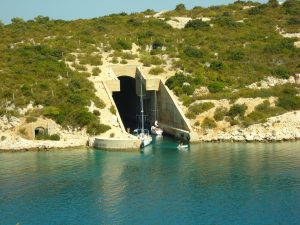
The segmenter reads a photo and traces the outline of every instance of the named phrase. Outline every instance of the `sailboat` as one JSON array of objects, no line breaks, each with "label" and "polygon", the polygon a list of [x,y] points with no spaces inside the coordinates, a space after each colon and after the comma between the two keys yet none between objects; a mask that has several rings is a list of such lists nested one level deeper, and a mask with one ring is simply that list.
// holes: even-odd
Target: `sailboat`
[{"label": "sailboat", "polygon": [[155,102],[154,119],[155,121],[154,126],[151,126],[151,133],[154,135],[162,135],[163,131],[163,129],[158,126],[157,115],[158,114],[157,111],[158,113],[157,106],[157,99],[156,90],[155,93],[155,99],[154,97]]},{"label": "sailboat", "polygon": [[146,146],[151,144],[152,140],[152,138],[150,134],[148,129],[145,129],[144,125],[145,121],[143,103],[143,93],[142,82],[142,78],[141,76],[141,81],[140,98],[141,116],[141,127],[137,129],[134,130],[133,133],[136,137],[137,136],[141,141],[140,149],[141,148],[147,147]]}]

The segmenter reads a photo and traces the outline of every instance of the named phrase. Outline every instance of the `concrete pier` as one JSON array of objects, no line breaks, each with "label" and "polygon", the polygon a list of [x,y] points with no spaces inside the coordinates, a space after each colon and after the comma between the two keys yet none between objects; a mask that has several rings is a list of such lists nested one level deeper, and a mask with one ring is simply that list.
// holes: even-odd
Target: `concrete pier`
[{"label": "concrete pier", "polygon": [[124,138],[120,139],[121,138],[104,138],[98,137],[100,138],[95,138],[93,145],[93,147],[98,149],[103,150],[120,151],[118,150],[125,151],[129,151],[127,152],[134,151],[139,151],[140,149],[141,142],[138,138],[134,139],[128,138],[129,139]]}]

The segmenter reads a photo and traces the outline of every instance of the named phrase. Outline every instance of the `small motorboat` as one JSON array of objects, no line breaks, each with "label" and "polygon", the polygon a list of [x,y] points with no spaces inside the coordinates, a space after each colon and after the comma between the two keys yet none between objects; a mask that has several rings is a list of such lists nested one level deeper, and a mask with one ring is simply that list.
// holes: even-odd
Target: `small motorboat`
[{"label": "small motorboat", "polygon": [[163,134],[163,130],[159,127],[152,126],[151,129],[151,133],[154,135],[162,135]]},{"label": "small motorboat", "polygon": [[190,145],[186,145],[180,144],[176,147],[180,150],[188,150],[189,146]]}]

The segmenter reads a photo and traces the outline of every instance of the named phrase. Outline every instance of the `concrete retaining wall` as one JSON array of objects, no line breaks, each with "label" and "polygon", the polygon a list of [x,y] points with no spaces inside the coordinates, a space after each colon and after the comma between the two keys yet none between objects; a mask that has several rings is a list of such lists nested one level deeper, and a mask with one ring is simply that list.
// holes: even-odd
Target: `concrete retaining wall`
[{"label": "concrete retaining wall", "polygon": [[132,151],[139,151],[140,149],[140,144],[141,144],[140,140],[136,139],[119,139],[111,138],[107,139],[99,138],[95,138],[93,145],[96,148],[102,150],[113,150]]},{"label": "concrete retaining wall", "polygon": [[173,98],[172,95],[168,89],[163,83],[161,80],[160,85],[160,90],[157,94],[157,103],[158,107],[160,110],[159,114],[159,118],[158,118],[161,123],[180,129],[184,130],[191,131],[191,128],[186,119],[183,113],[179,107],[176,103],[176,99]]}]

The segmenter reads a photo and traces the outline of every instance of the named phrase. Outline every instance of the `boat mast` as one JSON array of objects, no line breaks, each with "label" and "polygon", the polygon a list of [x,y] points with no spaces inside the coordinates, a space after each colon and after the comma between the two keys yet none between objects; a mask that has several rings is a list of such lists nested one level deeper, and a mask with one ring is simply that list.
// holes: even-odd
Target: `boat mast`
[{"label": "boat mast", "polygon": [[142,84],[142,76],[140,76],[141,80],[141,84],[140,95],[140,99],[141,111],[141,115],[142,119],[141,117],[142,121],[141,119],[142,125],[142,130],[141,132],[143,136],[144,134],[144,114],[143,103],[143,99]]},{"label": "boat mast", "polygon": [[155,115],[154,113],[155,117],[155,121],[156,121],[158,116],[157,113],[158,109],[157,111],[157,94],[155,90]]}]

